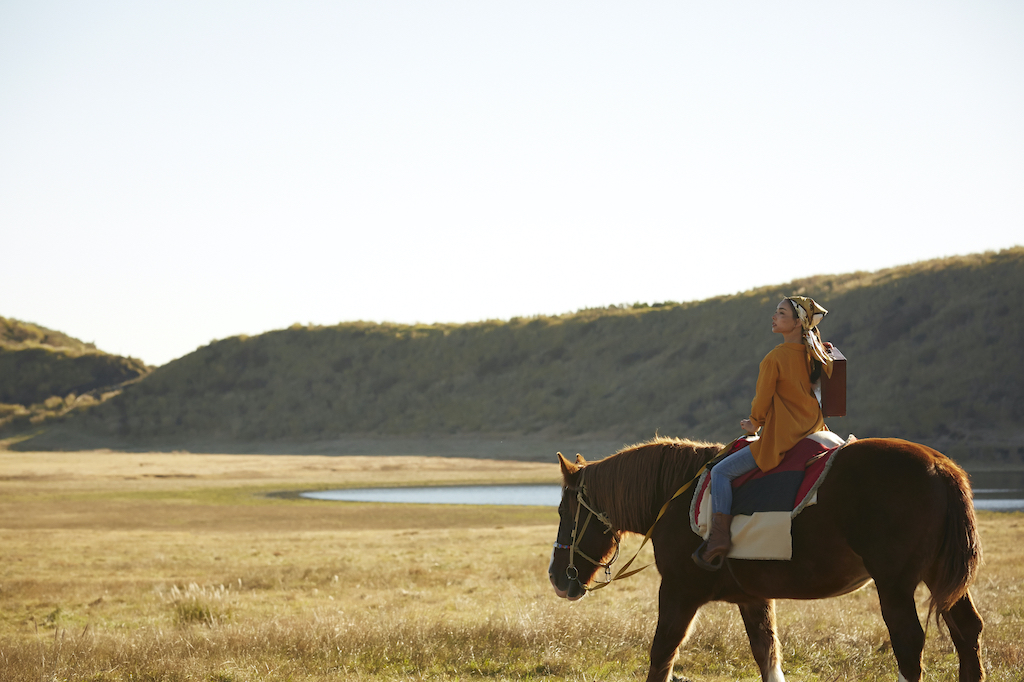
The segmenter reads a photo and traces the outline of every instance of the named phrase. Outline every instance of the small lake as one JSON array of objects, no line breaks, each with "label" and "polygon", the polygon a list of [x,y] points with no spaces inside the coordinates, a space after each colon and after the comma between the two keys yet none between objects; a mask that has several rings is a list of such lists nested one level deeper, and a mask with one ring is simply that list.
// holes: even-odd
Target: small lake
[{"label": "small lake", "polygon": [[[561,495],[561,486],[554,484],[523,484],[519,485],[472,485],[417,487],[363,488],[318,491],[301,493],[304,498],[332,501],[437,504],[539,506],[558,507]],[[975,508],[980,510],[1001,511],[1024,511],[1024,472],[979,472],[971,475]]]},{"label": "small lake", "polygon": [[970,475],[974,496],[974,505],[976,509],[998,511],[1024,511],[1024,472],[1018,471],[987,471],[974,473]]}]

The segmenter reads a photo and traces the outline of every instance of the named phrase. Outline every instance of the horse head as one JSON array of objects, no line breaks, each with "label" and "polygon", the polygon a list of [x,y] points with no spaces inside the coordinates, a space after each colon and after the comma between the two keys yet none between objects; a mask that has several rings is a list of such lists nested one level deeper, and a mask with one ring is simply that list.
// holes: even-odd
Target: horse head
[{"label": "horse head", "polygon": [[549,567],[549,577],[557,596],[573,601],[583,598],[599,567],[607,570],[618,549],[619,533],[614,530],[603,512],[595,508],[587,496],[585,484],[586,462],[580,454],[573,464],[557,453],[563,477],[563,490],[559,508],[559,526]]}]

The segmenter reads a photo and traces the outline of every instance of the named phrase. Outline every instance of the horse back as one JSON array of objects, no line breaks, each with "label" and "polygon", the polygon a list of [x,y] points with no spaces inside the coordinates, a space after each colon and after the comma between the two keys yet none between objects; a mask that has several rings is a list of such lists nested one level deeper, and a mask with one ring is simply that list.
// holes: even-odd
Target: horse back
[{"label": "horse back", "polygon": [[[853,442],[838,453],[828,478],[819,489],[819,503],[825,505],[841,522],[849,538],[875,537],[885,528],[900,525],[908,527],[906,531],[925,532],[925,537],[931,537],[942,530],[948,506],[970,497],[970,486],[965,472],[946,456],[927,446],[899,439],[873,438]],[[917,524],[911,519],[921,519]]]}]

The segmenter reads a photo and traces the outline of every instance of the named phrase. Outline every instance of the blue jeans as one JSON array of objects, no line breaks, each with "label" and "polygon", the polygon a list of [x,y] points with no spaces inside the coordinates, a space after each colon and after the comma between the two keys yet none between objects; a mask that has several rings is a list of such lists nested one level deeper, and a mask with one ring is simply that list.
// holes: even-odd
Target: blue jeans
[{"label": "blue jeans", "polygon": [[712,513],[731,514],[732,500],[732,481],[736,478],[757,468],[756,463],[748,445],[728,456],[711,469]]}]

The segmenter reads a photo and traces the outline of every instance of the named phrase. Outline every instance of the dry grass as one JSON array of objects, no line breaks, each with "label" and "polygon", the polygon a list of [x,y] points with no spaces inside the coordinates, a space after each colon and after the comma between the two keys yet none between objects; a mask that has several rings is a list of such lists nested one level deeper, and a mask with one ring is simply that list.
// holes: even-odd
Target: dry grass
[{"label": "dry grass", "polygon": [[[573,605],[555,598],[546,579],[546,567],[557,518],[554,509],[333,503],[267,496],[268,491],[414,482],[556,481],[556,465],[428,458],[356,458],[86,453],[0,453],[0,680],[178,681],[231,682],[246,680],[642,680],[656,616],[657,575],[651,570]],[[835,600],[778,604],[788,680],[893,680],[896,669],[872,588]],[[975,592],[987,626],[984,643],[992,681],[1024,678],[1024,591],[1024,516],[982,514],[987,559]],[[738,613],[726,604],[708,606],[679,660],[679,673],[701,681],[757,679]],[[955,679],[956,662],[947,635],[932,625],[925,653],[930,679]]]}]

